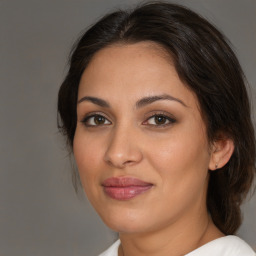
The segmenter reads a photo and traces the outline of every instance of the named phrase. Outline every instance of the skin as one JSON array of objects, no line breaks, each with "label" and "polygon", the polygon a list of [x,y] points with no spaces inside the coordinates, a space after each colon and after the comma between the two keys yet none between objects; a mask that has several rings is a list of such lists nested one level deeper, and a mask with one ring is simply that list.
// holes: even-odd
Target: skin
[{"label": "skin", "polygon": [[[121,243],[118,254],[127,256],[152,255],[183,255],[214,239],[223,236],[213,223],[207,211],[206,204],[206,196],[210,170],[223,166],[229,159],[233,151],[232,141],[224,140],[210,144],[207,139],[206,128],[201,115],[197,98],[179,78],[170,58],[159,45],[147,42],[140,43],[124,45],[120,44],[110,46],[97,52],[84,72],[79,85],[77,111],[77,126],[74,139],[73,148],[82,184],[89,200],[105,223],[120,234]],[[113,199],[106,195],[101,184],[106,179],[111,177],[133,177],[154,184],[151,189],[129,200],[122,201]],[[137,102],[143,98],[168,94],[176,99],[162,99],[149,103],[136,106]],[[108,107],[99,105],[83,97],[96,97],[108,103]],[[160,124],[156,122],[155,115],[162,117],[167,116]],[[92,115],[96,114],[104,117],[100,121]]]}]

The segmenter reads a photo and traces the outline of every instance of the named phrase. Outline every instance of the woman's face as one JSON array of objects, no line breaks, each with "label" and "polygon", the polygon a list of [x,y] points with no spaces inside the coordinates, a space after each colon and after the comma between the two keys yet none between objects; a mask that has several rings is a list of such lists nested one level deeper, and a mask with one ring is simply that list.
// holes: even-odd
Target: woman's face
[{"label": "woman's face", "polygon": [[195,216],[206,212],[206,195],[208,180],[208,168],[211,161],[211,155],[206,134],[206,128],[201,116],[197,99],[193,93],[181,81],[169,57],[159,46],[145,42],[135,44],[121,45],[113,45],[103,49],[94,56],[89,65],[83,73],[79,86],[77,110],[77,126],[74,139],[73,149],[83,187],[90,201],[105,223],[111,228],[117,231],[130,233],[137,232],[148,232],[166,227],[175,223],[187,223]]}]

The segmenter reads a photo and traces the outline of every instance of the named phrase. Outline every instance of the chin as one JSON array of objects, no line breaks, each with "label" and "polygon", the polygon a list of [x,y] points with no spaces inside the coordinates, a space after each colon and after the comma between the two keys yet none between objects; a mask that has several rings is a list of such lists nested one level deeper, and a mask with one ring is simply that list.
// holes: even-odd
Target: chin
[{"label": "chin", "polygon": [[122,233],[138,233],[143,232],[147,229],[150,222],[148,221],[147,220],[146,216],[139,213],[137,213],[133,211],[125,210],[127,211],[117,211],[113,213],[107,212],[100,214],[100,216],[105,224],[111,229],[117,232]]},{"label": "chin", "polygon": [[149,227],[145,227],[139,223],[135,222],[125,221],[120,222],[115,221],[115,223],[105,223],[110,229],[116,232],[121,233],[131,234],[138,233],[143,233],[148,230],[146,229]]}]

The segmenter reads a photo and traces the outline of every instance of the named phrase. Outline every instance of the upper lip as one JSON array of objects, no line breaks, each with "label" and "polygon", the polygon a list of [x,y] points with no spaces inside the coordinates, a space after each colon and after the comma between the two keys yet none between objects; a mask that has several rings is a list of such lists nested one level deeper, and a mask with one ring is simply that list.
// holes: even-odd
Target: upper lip
[{"label": "upper lip", "polygon": [[103,181],[102,186],[107,187],[121,187],[138,186],[151,186],[154,184],[147,182],[146,182],[134,177],[110,177],[112,178],[107,178],[107,179]]}]

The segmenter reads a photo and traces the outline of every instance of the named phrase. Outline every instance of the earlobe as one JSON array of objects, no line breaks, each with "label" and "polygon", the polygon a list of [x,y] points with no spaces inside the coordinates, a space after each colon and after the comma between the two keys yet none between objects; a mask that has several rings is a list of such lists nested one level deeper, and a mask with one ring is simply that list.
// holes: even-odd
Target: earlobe
[{"label": "earlobe", "polygon": [[211,153],[211,157],[208,168],[213,171],[218,169],[221,168],[227,164],[231,157],[234,151],[234,141],[228,138],[223,138],[218,140],[213,143]]}]

